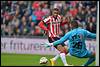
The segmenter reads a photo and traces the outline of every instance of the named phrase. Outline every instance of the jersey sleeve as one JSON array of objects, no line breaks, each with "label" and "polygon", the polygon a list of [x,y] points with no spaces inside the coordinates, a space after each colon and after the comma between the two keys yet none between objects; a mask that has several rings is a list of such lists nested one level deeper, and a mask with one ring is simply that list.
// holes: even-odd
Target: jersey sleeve
[{"label": "jersey sleeve", "polygon": [[72,32],[67,32],[69,33],[66,33],[63,37],[58,40],[54,42],[53,43],[54,47],[55,46],[64,42],[68,40],[71,33]]},{"label": "jersey sleeve", "polygon": [[50,20],[50,16],[46,18],[42,21],[47,24],[48,24]]},{"label": "jersey sleeve", "polygon": [[96,34],[90,32],[86,30],[85,29],[86,37],[89,38],[96,39]]}]

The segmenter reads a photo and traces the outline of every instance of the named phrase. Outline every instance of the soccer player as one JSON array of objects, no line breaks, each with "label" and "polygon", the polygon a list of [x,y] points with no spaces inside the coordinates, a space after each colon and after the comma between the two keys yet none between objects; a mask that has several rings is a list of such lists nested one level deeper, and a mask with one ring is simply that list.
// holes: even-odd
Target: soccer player
[{"label": "soccer player", "polygon": [[[60,13],[59,9],[55,8],[52,10],[52,15],[48,17],[43,20],[38,24],[40,28],[42,28],[45,32],[46,30],[46,34],[47,32],[49,42],[51,43],[61,38],[60,37],[59,34],[60,36],[60,29],[61,31],[60,26],[61,26],[67,23],[62,21],[64,20],[62,20],[63,18],[60,14]],[[69,65],[67,64],[65,55],[67,54],[67,49],[66,51],[67,45],[66,47],[64,43],[61,43],[55,46],[54,46],[60,53],[61,54],[56,55],[54,58],[50,59],[52,66],[54,66],[54,61],[56,61],[56,60],[60,55],[62,62],[63,60],[64,65],[67,66]]]},{"label": "soccer player", "polygon": [[47,46],[53,46],[51,45],[56,46],[57,46],[57,45],[62,43],[68,40],[69,40],[69,41],[68,48],[69,46],[68,50],[71,55],[74,56],[81,58],[89,58],[89,59],[84,65],[84,66],[88,66],[90,64],[94,61],[95,61],[95,52],[90,51],[86,49],[85,39],[88,38],[96,39],[96,34],[90,32],[86,30],[79,28],[78,29],[78,25],[77,21],[75,21],[70,24],[72,25],[70,25],[73,30],[70,31],[63,36],[63,37],[56,41],[52,43],[45,43],[49,45]]}]

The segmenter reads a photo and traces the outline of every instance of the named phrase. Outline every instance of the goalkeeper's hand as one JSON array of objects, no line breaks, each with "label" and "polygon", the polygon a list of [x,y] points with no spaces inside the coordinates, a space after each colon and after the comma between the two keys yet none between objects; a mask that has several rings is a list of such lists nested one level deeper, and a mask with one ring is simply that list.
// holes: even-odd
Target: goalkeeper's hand
[{"label": "goalkeeper's hand", "polygon": [[53,43],[45,43],[46,48],[47,47],[49,47],[53,46]]}]

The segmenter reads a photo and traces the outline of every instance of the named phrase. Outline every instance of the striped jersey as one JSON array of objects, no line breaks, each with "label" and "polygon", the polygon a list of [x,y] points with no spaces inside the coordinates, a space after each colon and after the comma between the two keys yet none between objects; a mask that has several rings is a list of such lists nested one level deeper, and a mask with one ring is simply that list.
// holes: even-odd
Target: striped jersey
[{"label": "striped jersey", "polygon": [[58,15],[55,19],[53,16],[50,16],[44,19],[43,22],[47,24],[47,29],[49,30],[49,34],[48,32],[50,38],[51,37],[58,37],[60,33],[61,29],[60,28],[62,20],[62,16]]}]

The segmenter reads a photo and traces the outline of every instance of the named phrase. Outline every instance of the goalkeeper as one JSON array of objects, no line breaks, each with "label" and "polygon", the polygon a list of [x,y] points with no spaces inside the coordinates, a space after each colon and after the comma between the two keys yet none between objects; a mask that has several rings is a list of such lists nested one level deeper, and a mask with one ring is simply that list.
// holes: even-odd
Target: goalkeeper
[{"label": "goalkeeper", "polygon": [[55,46],[59,44],[63,43],[68,40],[69,40],[68,48],[69,46],[68,52],[73,56],[81,58],[89,58],[89,60],[82,66],[87,66],[93,62],[94,60],[95,62],[95,52],[90,51],[86,49],[85,39],[88,38],[96,39],[96,34],[90,32],[86,30],[79,28],[78,29],[78,25],[77,21],[73,21],[73,23],[72,21],[70,25],[73,30],[72,30],[67,33],[60,39],[52,43],[47,43],[45,44],[49,47],[50,46]]}]

